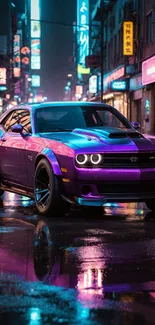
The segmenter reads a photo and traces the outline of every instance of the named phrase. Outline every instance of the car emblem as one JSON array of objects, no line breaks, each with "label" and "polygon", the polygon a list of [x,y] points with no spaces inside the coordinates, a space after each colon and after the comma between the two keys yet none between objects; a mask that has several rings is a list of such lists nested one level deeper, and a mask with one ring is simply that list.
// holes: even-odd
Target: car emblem
[{"label": "car emblem", "polygon": [[138,157],[131,157],[130,160],[132,163],[136,163],[138,161]]},{"label": "car emblem", "polygon": [[32,155],[28,155],[28,159],[31,161],[33,161],[33,156]]}]

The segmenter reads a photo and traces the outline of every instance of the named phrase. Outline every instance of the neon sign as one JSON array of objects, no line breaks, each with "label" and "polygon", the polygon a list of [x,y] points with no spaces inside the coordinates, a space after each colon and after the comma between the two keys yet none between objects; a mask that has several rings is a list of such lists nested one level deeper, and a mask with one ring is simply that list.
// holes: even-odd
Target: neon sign
[{"label": "neon sign", "polygon": [[31,20],[40,20],[40,0],[31,0]]},{"label": "neon sign", "polygon": [[32,75],[32,87],[40,87],[40,75]]},{"label": "neon sign", "polygon": [[79,53],[79,58],[78,63],[82,65],[83,66],[85,66],[85,57],[88,56],[89,52],[89,0],[84,0],[86,1],[80,0],[78,0],[77,5],[77,16],[78,34]]},{"label": "neon sign", "polygon": [[41,63],[40,54],[40,39],[41,35],[40,16],[40,0],[31,0],[31,69],[34,70],[40,70],[41,66],[40,61]]},{"label": "neon sign", "polygon": [[147,60],[142,63],[142,84],[145,85],[152,83],[154,83],[155,81],[155,56],[151,57],[151,58]]},{"label": "neon sign", "polygon": [[5,85],[6,83],[6,68],[0,68],[0,85]]},{"label": "neon sign", "polygon": [[16,34],[15,36],[14,34],[13,47],[13,71],[14,77],[20,77],[21,72],[20,67],[21,69],[20,54],[21,39],[20,35]]},{"label": "neon sign", "polygon": [[124,67],[120,67],[115,70],[111,73],[107,75],[105,75],[104,80],[104,84],[108,84],[114,80],[118,79],[124,76],[125,71],[125,67],[123,66]]},{"label": "neon sign", "polygon": [[122,91],[127,89],[127,82],[125,81],[113,81],[111,84],[111,89],[114,90]]}]

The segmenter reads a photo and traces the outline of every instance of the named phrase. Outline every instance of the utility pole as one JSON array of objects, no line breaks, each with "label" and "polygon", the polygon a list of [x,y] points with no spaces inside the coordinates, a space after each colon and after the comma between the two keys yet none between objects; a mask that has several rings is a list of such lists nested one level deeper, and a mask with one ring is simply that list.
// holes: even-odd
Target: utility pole
[{"label": "utility pole", "polygon": [[100,9],[101,17],[101,63],[100,61],[101,67],[101,103],[105,102],[104,101],[103,99],[104,89],[104,0],[101,0],[101,11]]}]

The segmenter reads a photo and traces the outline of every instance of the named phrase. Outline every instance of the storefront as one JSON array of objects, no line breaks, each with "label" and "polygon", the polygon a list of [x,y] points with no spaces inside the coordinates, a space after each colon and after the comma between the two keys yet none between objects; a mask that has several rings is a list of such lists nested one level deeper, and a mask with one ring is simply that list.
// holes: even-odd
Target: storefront
[{"label": "storefront", "polygon": [[125,116],[128,117],[128,93],[127,80],[124,80],[125,72],[125,66],[121,66],[116,69],[110,73],[105,75],[104,78],[104,94],[103,98],[107,104],[114,106],[117,109]]},{"label": "storefront", "polygon": [[149,59],[143,62],[142,65],[142,85],[145,87],[143,93],[143,97],[144,117],[144,130],[146,133],[155,134],[155,56],[154,56]]},{"label": "storefront", "polygon": [[143,132],[145,128],[144,117],[143,98],[143,88],[144,88],[142,84],[142,76],[143,75],[139,74],[130,79],[130,83],[129,87],[130,91],[130,117],[131,121],[137,122],[140,123],[141,127],[141,129]]}]

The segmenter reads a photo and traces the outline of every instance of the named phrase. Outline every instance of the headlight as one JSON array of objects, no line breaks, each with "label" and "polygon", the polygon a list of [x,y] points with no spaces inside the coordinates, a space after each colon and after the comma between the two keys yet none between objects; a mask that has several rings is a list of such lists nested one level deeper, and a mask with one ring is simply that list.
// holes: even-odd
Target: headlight
[{"label": "headlight", "polygon": [[76,161],[79,165],[83,165],[87,162],[88,158],[89,157],[85,154],[78,154],[76,157]]},{"label": "headlight", "polygon": [[92,154],[90,157],[90,159],[91,163],[96,165],[100,163],[102,159],[102,156],[99,154]]}]

